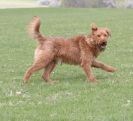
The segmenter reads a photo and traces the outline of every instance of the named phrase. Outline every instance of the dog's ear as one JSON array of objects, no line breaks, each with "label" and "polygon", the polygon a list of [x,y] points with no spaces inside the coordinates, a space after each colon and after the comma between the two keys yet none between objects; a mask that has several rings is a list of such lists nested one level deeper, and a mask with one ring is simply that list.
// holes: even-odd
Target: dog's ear
[{"label": "dog's ear", "polygon": [[92,32],[99,30],[98,29],[97,25],[94,23],[92,23],[91,26]]},{"label": "dog's ear", "polygon": [[106,28],[105,29],[109,37],[110,36],[111,38],[111,33],[110,29]]}]

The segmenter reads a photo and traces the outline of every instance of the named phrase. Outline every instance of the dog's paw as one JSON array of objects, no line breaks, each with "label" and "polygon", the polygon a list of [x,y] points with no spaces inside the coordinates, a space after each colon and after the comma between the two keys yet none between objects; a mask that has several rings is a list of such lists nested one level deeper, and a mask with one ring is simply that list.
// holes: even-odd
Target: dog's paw
[{"label": "dog's paw", "polygon": [[52,81],[54,80],[48,80],[47,83],[48,84],[52,85],[58,83],[60,82],[58,81],[54,81],[56,80]]},{"label": "dog's paw", "polygon": [[98,84],[99,82],[99,80],[95,80],[91,81],[93,80],[89,81],[91,80],[86,80],[87,83]]},{"label": "dog's paw", "polygon": [[111,66],[108,70],[108,72],[116,72],[118,70],[116,68],[112,67]]},{"label": "dog's paw", "polygon": [[22,83],[24,84],[28,83],[28,80],[24,80],[23,78]]},{"label": "dog's paw", "polygon": [[96,83],[97,81],[95,77],[91,77],[85,80],[88,82]]}]

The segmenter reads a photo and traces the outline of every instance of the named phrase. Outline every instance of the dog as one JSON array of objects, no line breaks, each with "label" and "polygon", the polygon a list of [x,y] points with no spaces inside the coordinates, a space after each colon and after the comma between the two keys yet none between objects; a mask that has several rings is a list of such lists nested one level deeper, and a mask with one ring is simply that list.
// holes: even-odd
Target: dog
[{"label": "dog", "polygon": [[104,51],[107,45],[108,40],[111,35],[110,29],[106,28],[100,28],[95,25],[93,25],[91,29],[91,33],[88,35],[79,35],[71,38],[55,37],[45,37],[47,36],[41,34],[40,31],[40,27],[41,21],[40,23],[40,18],[36,16],[33,19],[30,23],[28,31],[31,37],[37,40],[38,44],[38,45],[35,51],[34,63],[33,64],[26,72],[23,79],[24,83],[26,83],[29,79],[33,73],[39,70],[44,69],[44,71],[42,77],[45,81],[50,83],[53,82],[50,78],[50,75],[53,70],[58,62],[60,61],[63,63],[76,65],[80,65],[84,71],[87,77],[87,81],[96,82],[96,78],[94,76],[92,72],[92,67],[99,68],[108,72],[115,72],[116,68],[113,67],[96,60],[97,56],[102,52]]}]

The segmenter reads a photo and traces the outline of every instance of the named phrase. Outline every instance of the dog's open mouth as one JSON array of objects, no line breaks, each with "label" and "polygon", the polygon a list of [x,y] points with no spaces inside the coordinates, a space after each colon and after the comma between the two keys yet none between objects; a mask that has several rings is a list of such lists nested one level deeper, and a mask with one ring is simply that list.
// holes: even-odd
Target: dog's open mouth
[{"label": "dog's open mouth", "polygon": [[104,42],[100,44],[100,48],[101,50],[105,50],[107,45],[107,42]]}]

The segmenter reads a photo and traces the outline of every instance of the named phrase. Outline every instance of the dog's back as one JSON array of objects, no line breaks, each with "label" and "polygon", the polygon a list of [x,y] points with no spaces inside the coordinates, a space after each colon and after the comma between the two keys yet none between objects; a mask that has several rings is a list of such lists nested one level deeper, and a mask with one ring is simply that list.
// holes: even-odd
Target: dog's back
[{"label": "dog's back", "polygon": [[72,38],[66,39],[55,39],[54,43],[55,47],[58,51],[58,54],[57,52],[56,57],[61,59],[62,61],[62,62],[70,64],[74,64],[75,65],[80,64],[81,60],[80,59],[80,51],[79,42],[83,40],[82,39],[85,37],[82,35],[81,36],[77,36]]}]

